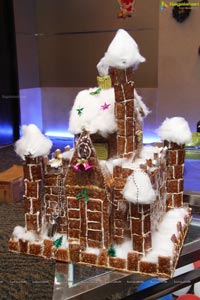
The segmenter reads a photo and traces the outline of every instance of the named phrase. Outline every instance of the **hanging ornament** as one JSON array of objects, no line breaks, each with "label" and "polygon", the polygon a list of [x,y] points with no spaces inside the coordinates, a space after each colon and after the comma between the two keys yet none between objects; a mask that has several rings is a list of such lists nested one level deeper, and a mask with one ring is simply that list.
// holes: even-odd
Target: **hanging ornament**
[{"label": "hanging ornament", "polygon": [[181,0],[183,1],[178,1],[174,7],[173,6],[172,14],[176,21],[180,23],[184,22],[189,16],[191,12],[191,6],[189,5],[189,1],[187,0]]},{"label": "hanging ornament", "polygon": [[75,165],[73,165],[74,170],[82,172],[90,170],[92,167],[92,165],[88,161],[91,155],[91,151],[90,140],[87,133],[81,137],[80,138],[78,142],[77,151],[78,157]]},{"label": "hanging ornament", "polygon": [[135,0],[118,0],[119,6],[120,4],[120,9],[118,15],[119,18],[123,18],[125,19],[127,17],[131,17],[132,15],[133,10],[134,12],[134,6]]},{"label": "hanging ornament", "polygon": [[108,256],[115,257],[116,257],[116,250],[113,245],[111,245],[108,250]]},{"label": "hanging ornament", "polygon": [[82,199],[87,202],[89,201],[88,192],[86,188],[84,188],[80,191],[81,192],[77,194],[76,197],[78,200],[82,200]]},{"label": "hanging ornament", "polygon": [[90,165],[87,159],[81,158],[82,159],[77,159],[77,161],[75,165],[73,165],[74,170],[82,172],[87,171],[92,168],[92,165]]},{"label": "hanging ornament", "polygon": [[95,95],[100,94],[101,90],[102,90],[100,86],[98,89],[93,92],[90,92],[90,95]]},{"label": "hanging ornament", "polygon": [[102,110],[110,109],[109,108],[111,104],[107,104],[106,101],[101,107]]},{"label": "hanging ornament", "polygon": [[54,247],[59,248],[62,244],[63,236],[61,236],[61,237],[57,239],[53,242],[53,246],[56,246]]}]

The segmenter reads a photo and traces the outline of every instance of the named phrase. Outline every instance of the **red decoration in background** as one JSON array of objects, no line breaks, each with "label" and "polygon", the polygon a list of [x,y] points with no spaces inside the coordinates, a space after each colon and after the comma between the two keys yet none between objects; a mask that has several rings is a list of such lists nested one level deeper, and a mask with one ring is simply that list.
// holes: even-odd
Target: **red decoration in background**
[{"label": "red decoration in background", "polygon": [[120,6],[120,10],[118,14],[118,17],[121,18],[131,17],[132,15],[133,10],[134,12],[134,6],[133,8],[135,1],[136,0],[118,0]]}]

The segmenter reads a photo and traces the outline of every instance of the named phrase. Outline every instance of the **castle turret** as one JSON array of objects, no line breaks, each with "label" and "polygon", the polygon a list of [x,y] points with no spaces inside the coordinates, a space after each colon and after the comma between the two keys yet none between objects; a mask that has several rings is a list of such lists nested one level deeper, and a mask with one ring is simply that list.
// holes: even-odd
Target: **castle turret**
[{"label": "castle turret", "polygon": [[167,163],[167,205],[169,209],[175,207],[179,207],[183,206],[184,176],[184,169],[185,147],[186,143],[190,142],[192,135],[189,126],[187,122],[184,118],[180,117],[174,117],[172,118],[167,118],[162,124],[158,130],[158,133],[161,139],[164,140],[164,145],[168,148]]},{"label": "castle turret", "polygon": [[101,76],[110,75],[114,89],[115,97],[115,108],[114,113],[117,126],[116,136],[117,144],[117,157],[131,157],[134,151],[142,144],[141,125],[141,119],[138,118],[138,113],[136,112],[134,100],[134,70],[138,64],[145,61],[144,57],[141,56],[137,45],[133,38],[124,30],[120,29],[108,48],[104,56],[97,65],[98,71]]},{"label": "castle turret", "polygon": [[167,203],[168,209],[175,207],[182,207],[183,205],[183,200],[184,182],[183,177],[184,179],[184,169],[185,149],[185,145],[183,144],[179,144],[167,141],[164,143],[168,148],[167,175]]},{"label": "castle turret", "polygon": [[25,208],[25,226],[26,230],[33,230],[37,232],[41,231],[42,214],[41,216],[42,204],[42,177],[43,172],[42,169],[42,165],[40,157],[33,158],[30,156],[26,156],[25,158],[25,162],[23,166],[24,172],[24,178],[25,192],[24,196]]},{"label": "castle turret", "polygon": [[[97,66],[100,75],[104,76],[109,72],[114,90],[115,103],[114,104],[114,113],[116,124],[116,133],[115,137],[116,141],[116,156],[120,158],[130,158],[140,150],[142,145],[142,118],[139,118],[139,113],[138,108],[140,105],[135,98],[134,87],[134,68],[136,68],[138,64],[146,60],[140,55],[136,42],[125,30],[119,30],[108,48],[106,53]],[[114,229],[115,227],[113,238],[116,243],[121,244],[126,239],[131,237],[131,231],[129,205],[123,197],[122,192],[128,176],[132,173],[132,170],[119,166],[115,166],[113,170],[114,182]]]},{"label": "castle turret", "polygon": [[42,216],[42,205],[43,173],[42,157],[48,154],[52,146],[52,142],[42,134],[35,124],[31,124],[27,126],[26,125],[22,126],[22,130],[23,134],[21,138],[16,142],[15,149],[17,154],[23,159],[24,163],[23,167],[24,171],[24,178],[25,192],[24,196],[25,208],[25,226],[26,230],[30,230],[38,232],[41,230]]},{"label": "castle turret", "polygon": [[112,84],[114,88],[115,96],[115,117],[117,125],[117,133],[116,137],[117,141],[117,156],[122,157],[130,157],[133,153],[136,148],[135,127],[135,121],[136,119],[134,113],[134,90],[133,71],[132,67],[125,69],[119,69],[111,67],[109,71],[112,80]]}]

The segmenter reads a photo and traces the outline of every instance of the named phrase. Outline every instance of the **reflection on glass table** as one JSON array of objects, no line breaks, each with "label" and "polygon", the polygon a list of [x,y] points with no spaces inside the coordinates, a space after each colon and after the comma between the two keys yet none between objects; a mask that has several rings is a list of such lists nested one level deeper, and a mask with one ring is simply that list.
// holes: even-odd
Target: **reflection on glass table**
[{"label": "reflection on glass table", "polygon": [[[144,281],[152,277],[149,276],[136,274],[128,274],[101,268],[80,265],[61,263],[57,263],[56,268],[53,300],[63,300],[72,299],[76,300],[81,299],[81,300],[92,299],[98,300],[99,299],[108,299],[112,300],[117,299],[136,299],[140,300],[145,299],[151,300],[152,299],[156,299],[160,296],[164,295],[182,287],[189,278],[190,283],[198,282],[200,277],[200,270],[198,269],[190,272],[190,274],[183,275],[176,283],[173,279],[167,280],[162,284],[159,284],[160,288],[158,291],[153,288],[151,288],[149,296],[142,291],[137,297],[135,294],[139,285]],[[192,212],[193,218],[191,222],[186,240],[178,263],[178,267],[194,262],[200,258],[200,193],[196,193],[191,194],[187,193],[184,197],[185,202],[188,202],[192,208]],[[159,296],[154,296],[157,291]]]}]

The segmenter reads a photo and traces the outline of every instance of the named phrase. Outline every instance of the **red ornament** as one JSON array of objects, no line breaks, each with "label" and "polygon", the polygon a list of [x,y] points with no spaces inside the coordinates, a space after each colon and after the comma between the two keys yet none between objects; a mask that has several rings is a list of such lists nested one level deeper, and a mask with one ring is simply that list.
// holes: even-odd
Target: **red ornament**
[{"label": "red ornament", "polygon": [[134,12],[134,6],[133,8],[135,1],[136,0],[118,0],[120,6],[120,10],[118,14],[118,17],[121,18],[131,17],[133,10]]}]

